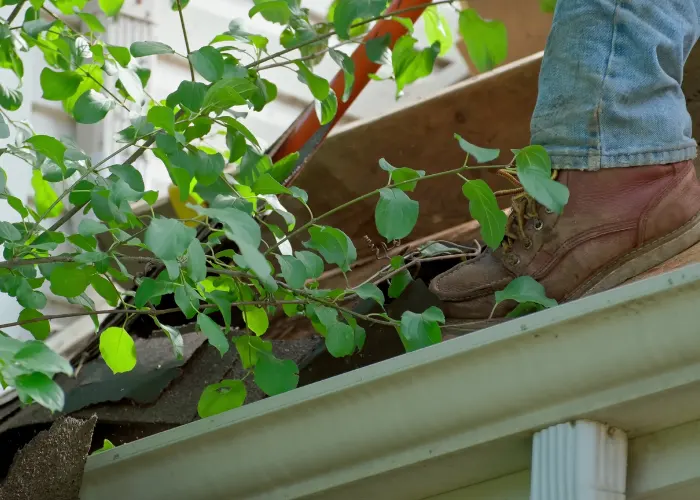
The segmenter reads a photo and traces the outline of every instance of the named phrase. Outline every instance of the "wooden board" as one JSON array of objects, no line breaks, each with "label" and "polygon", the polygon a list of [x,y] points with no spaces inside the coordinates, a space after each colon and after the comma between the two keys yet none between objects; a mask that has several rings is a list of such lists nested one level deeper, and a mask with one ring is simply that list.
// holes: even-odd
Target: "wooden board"
[{"label": "wooden board", "polygon": [[[456,132],[471,142],[483,147],[498,148],[503,151],[496,163],[507,163],[513,158],[509,148],[521,148],[529,143],[529,123],[537,95],[537,81],[541,58],[538,54],[452,87],[432,98],[374,120],[357,123],[329,137],[297,180],[296,185],[308,191],[311,206],[316,216],[370,191],[386,185],[388,174],[378,167],[378,159],[385,158],[394,165],[423,170],[429,174],[456,168],[462,165],[465,156],[453,136]],[[422,182],[411,196],[420,202],[420,217],[410,239],[425,237],[469,221],[468,204],[461,191],[461,182],[457,176],[450,176]],[[355,243],[361,256],[370,255],[370,248],[359,246],[365,234],[376,242],[382,241],[374,228],[374,210],[377,199],[368,199],[336,214],[323,222],[344,230]],[[511,187],[507,182],[490,171],[474,171],[470,177],[483,178],[495,188]],[[305,215],[300,207],[295,210],[301,220]],[[504,199],[501,206],[506,206],[510,200]]]}]

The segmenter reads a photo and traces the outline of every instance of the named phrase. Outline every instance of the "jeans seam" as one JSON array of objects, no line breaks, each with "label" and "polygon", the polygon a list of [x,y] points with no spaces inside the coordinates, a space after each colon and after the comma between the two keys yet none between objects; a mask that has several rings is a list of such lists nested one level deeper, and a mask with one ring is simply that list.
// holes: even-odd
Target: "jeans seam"
[{"label": "jeans seam", "polygon": [[[610,50],[603,75],[600,88],[599,99],[594,111],[597,129],[596,133],[597,139],[597,145],[598,159],[603,155],[602,148],[602,129],[601,116],[603,108],[603,103],[606,86],[615,51],[619,19],[619,11],[621,7],[622,0],[616,0],[613,15],[612,30]],[[601,167],[600,162],[592,167],[597,168]]]}]

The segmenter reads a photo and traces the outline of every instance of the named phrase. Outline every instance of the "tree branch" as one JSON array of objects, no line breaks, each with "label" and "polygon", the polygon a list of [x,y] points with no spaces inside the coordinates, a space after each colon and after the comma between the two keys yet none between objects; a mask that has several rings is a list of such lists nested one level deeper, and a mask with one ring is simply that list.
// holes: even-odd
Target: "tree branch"
[{"label": "tree branch", "polygon": [[[121,308],[104,310],[86,311],[78,311],[70,313],[47,315],[22,321],[0,324],[0,329],[29,324],[48,320],[69,318],[104,314],[123,313],[139,315],[148,315],[155,316],[179,312],[182,310],[178,307],[165,309],[125,309]],[[305,300],[296,300],[268,301],[262,300],[260,301],[247,301],[233,302],[230,306],[262,306],[274,304],[303,304],[309,302]],[[199,310],[210,308],[217,308],[217,304],[200,304]]]},{"label": "tree branch", "polygon": [[[444,4],[452,4],[458,0],[437,0],[435,1],[409,7],[386,13],[351,24],[350,28],[353,28],[365,25],[375,21],[390,18],[408,12],[419,9],[423,9],[430,6]],[[313,44],[331,37],[337,33],[333,30],[325,34],[320,35],[312,39],[301,42],[291,47],[282,50],[265,57],[255,62],[245,66],[247,69],[256,68],[261,64],[269,61],[305,46]]]},{"label": "tree branch", "polygon": [[21,0],[15,7],[11,13],[7,20],[7,24],[10,25],[19,14],[25,2],[25,0]]},{"label": "tree branch", "polygon": [[181,0],[177,0],[177,4],[179,16],[183,33],[184,40],[186,48],[189,67],[191,75],[191,79],[194,83],[196,79],[195,73],[192,62],[189,58],[191,52],[188,37],[184,18],[181,4]]}]

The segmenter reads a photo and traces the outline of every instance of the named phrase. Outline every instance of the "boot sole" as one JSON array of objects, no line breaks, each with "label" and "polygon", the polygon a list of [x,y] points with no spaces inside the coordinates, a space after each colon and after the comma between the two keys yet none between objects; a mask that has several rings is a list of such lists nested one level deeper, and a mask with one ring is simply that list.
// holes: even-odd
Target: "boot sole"
[{"label": "boot sole", "polygon": [[[676,230],[657,240],[646,244],[632,252],[621,257],[606,266],[591,277],[564,298],[561,302],[566,302],[605,291],[620,285],[633,278],[665,262],[691,247],[700,241],[700,212],[691,220]],[[512,318],[493,318],[482,320],[448,320],[442,330],[447,334],[453,336],[461,335],[499,324]]]}]

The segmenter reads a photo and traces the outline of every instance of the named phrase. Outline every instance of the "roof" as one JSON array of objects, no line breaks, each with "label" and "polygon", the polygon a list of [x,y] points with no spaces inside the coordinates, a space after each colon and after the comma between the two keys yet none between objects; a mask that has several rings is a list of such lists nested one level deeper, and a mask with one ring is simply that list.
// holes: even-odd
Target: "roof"
[{"label": "roof", "polygon": [[504,491],[510,491],[508,498],[527,498],[532,433],[553,424],[579,419],[592,419],[626,431],[630,439],[629,498],[661,499],[698,497],[700,474],[695,464],[700,444],[700,352],[695,317],[700,294],[700,264],[684,268],[563,305],[408,354],[244,407],[146,438],[88,459],[81,496],[84,500],[135,497],[147,490],[151,499],[220,498],[392,498],[419,499],[456,490],[451,498],[492,498],[504,498]]}]

